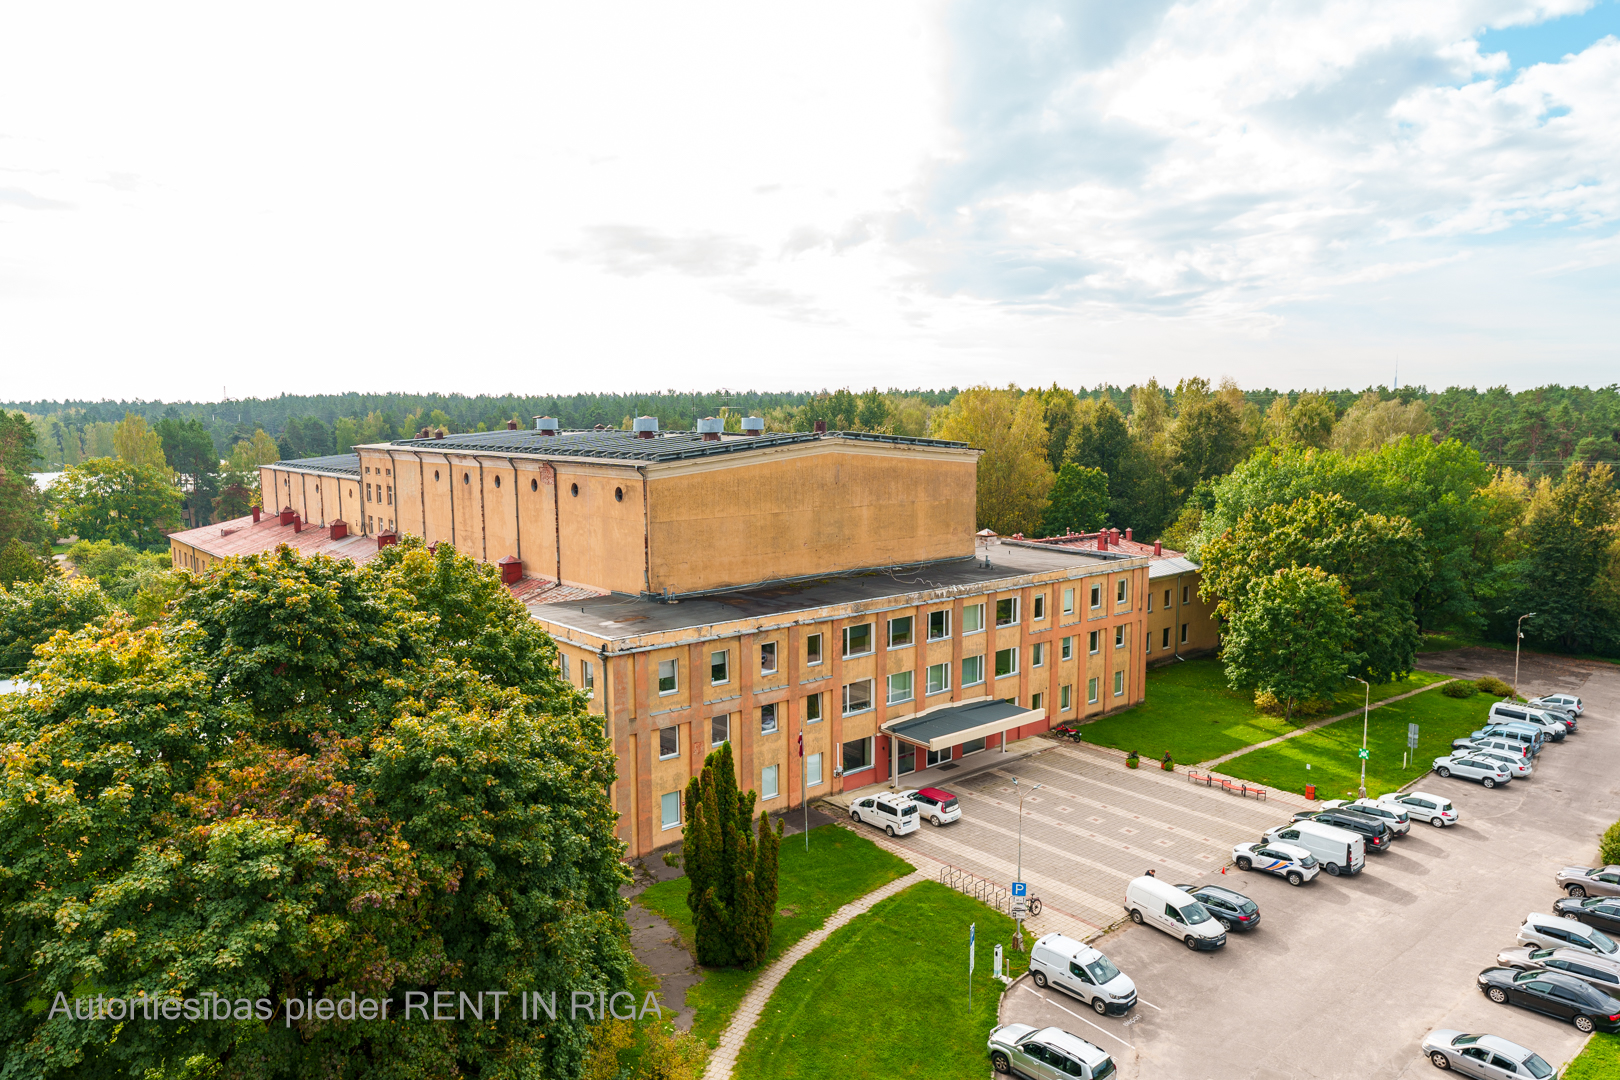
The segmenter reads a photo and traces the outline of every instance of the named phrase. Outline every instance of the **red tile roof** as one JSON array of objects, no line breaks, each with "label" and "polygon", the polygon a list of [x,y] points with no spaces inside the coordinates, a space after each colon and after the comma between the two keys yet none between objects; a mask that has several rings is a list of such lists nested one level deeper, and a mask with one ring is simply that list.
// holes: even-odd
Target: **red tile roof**
[{"label": "red tile roof", "polygon": [[[1104,550],[1129,556],[1149,557],[1153,559],[1182,557],[1185,553],[1167,548],[1156,550],[1154,544],[1127,539],[1124,533],[1110,530],[1100,532],[1074,533],[1045,538],[1026,538],[1020,534],[1010,537],[999,537],[1004,542],[1014,542],[1049,547],[1066,548],[1078,550]],[[1099,547],[1099,537],[1106,538],[1104,544]]]}]

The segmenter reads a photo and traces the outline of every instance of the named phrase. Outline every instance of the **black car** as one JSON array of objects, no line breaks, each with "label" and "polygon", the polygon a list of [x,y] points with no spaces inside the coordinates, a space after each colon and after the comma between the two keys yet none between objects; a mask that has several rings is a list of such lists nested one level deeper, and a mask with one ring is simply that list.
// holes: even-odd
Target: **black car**
[{"label": "black car", "polygon": [[1304,811],[1293,815],[1293,821],[1310,819],[1363,834],[1366,849],[1370,851],[1387,851],[1394,840],[1394,834],[1384,822],[1377,818],[1357,813],[1347,808],[1322,811]]},{"label": "black car", "polygon": [[1574,919],[1610,933],[1620,933],[1620,896],[1581,898],[1571,896],[1554,901],[1554,913],[1560,916]]},{"label": "black car", "polygon": [[1196,887],[1179,883],[1176,887],[1188,892],[1202,903],[1210,912],[1228,931],[1253,929],[1260,923],[1260,915],[1258,905],[1246,896],[1220,886],[1208,885]]},{"label": "black car", "polygon": [[1620,1001],[1583,981],[1561,972],[1546,970],[1519,971],[1505,967],[1492,967],[1481,972],[1477,978],[1478,986],[1491,1000],[1500,1004],[1514,1004],[1558,1018],[1571,1020],[1576,1028],[1584,1033],[1599,1030],[1610,1032],[1620,1030]]}]

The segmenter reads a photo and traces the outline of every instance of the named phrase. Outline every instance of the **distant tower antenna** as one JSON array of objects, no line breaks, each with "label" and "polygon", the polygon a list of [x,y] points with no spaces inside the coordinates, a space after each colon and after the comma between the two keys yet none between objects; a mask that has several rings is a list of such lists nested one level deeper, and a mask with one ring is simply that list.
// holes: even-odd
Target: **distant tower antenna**
[{"label": "distant tower antenna", "polygon": [[1399,385],[1398,360],[1398,355],[1395,360],[1394,390],[1398,391]]}]

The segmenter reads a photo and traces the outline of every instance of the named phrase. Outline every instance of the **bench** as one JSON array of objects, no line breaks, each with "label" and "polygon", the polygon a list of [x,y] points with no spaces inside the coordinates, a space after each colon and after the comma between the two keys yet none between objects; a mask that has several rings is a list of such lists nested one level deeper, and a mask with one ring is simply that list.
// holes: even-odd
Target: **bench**
[{"label": "bench", "polygon": [[1252,786],[1240,781],[1236,782],[1207,773],[1201,776],[1190,769],[1187,774],[1190,782],[1203,784],[1208,787],[1220,786],[1226,791],[1236,793],[1243,797],[1254,797],[1261,802],[1267,800],[1267,790],[1262,787]]}]

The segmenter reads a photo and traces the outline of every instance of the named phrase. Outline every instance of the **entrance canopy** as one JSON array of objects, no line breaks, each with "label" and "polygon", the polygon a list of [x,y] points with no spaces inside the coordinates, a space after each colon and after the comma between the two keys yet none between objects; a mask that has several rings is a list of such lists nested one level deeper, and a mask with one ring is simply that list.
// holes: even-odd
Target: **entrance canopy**
[{"label": "entrance canopy", "polygon": [[959,702],[936,706],[911,716],[889,721],[881,726],[881,731],[936,752],[966,742],[1045,720],[1045,709],[1028,709],[1000,699],[979,699],[971,702]]}]

